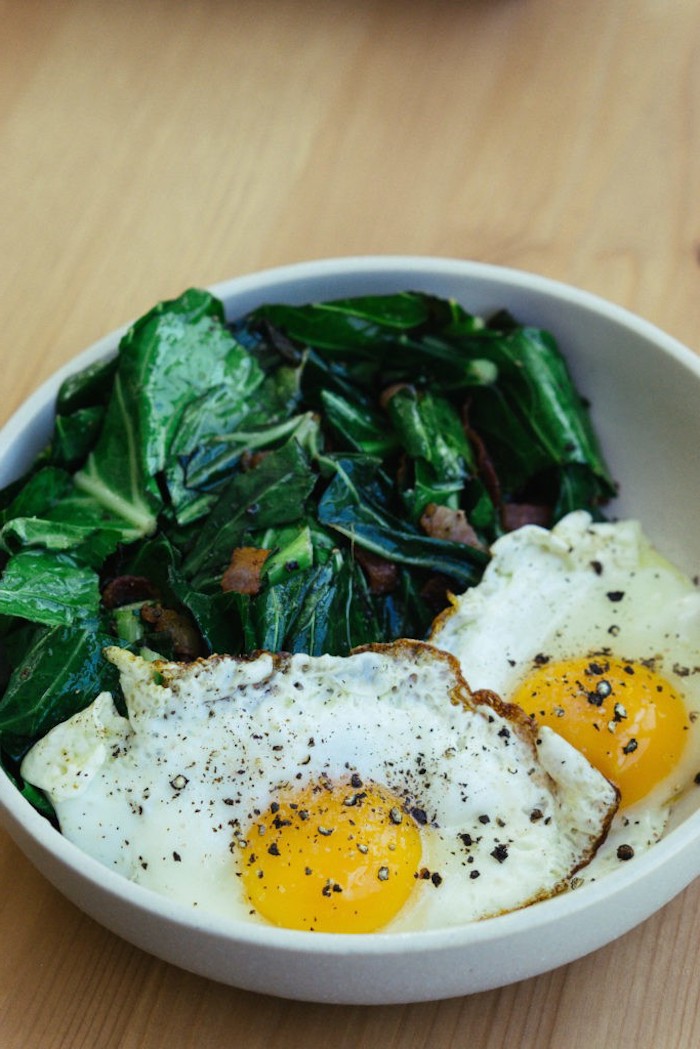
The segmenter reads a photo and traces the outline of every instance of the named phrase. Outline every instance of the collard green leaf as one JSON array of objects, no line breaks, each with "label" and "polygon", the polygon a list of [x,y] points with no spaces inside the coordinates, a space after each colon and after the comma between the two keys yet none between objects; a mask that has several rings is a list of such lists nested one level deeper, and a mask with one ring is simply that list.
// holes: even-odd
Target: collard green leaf
[{"label": "collard green leaf", "polygon": [[349,540],[392,562],[448,576],[463,588],[477,581],[488,556],[476,548],[427,536],[390,509],[390,488],[373,461],[343,458],[335,461],[336,476],[324,493],[318,508],[319,522],[345,536]]},{"label": "collard green leaf", "polygon": [[121,518],[141,534],[146,535],[154,533],[161,499],[150,490],[151,479],[147,479],[140,448],[140,436],[137,416],[123,379],[117,374],[99,442],[88,458],[83,468],[76,473],[74,480],[77,488],[91,497],[112,514]]},{"label": "collard green leaf", "polygon": [[9,560],[0,581],[0,614],[16,616],[49,625],[68,625],[96,620],[99,603],[98,577],[93,570],[81,564],[69,554],[30,549],[21,551]]},{"label": "collard green leaf", "polygon": [[69,415],[86,408],[105,405],[109,397],[119,361],[115,355],[95,362],[67,377],[62,384],[57,395],[56,410],[59,416]]},{"label": "collard green leaf", "polygon": [[[438,333],[426,328],[432,315],[441,314],[431,296],[412,293],[401,293],[395,295],[350,299],[299,307],[265,306],[253,315],[283,330],[286,335],[316,351],[315,366],[324,358],[336,365],[340,362],[350,362],[352,371],[356,372],[361,361],[368,365],[375,378],[381,372],[380,385],[387,385],[399,381],[428,382],[453,389],[462,389],[492,383],[496,376],[493,364],[473,353],[467,354]],[[456,324],[454,312],[449,308],[439,316],[442,322]],[[470,329],[463,320],[461,330],[472,332],[477,325]],[[343,372],[335,372],[336,381]]]},{"label": "collard green leaf", "polygon": [[212,436],[203,439],[195,453],[181,464],[181,490],[177,516],[180,524],[187,525],[205,515],[214,504],[224,486],[233,476],[243,456],[274,448],[291,439],[295,439],[300,446],[314,450],[318,442],[318,423],[308,411],[272,425],[249,429],[244,426],[232,434]]},{"label": "collard green leaf", "polygon": [[97,570],[109,555],[113,553],[124,535],[121,530],[85,525],[71,524],[33,517],[18,517],[7,523],[0,531],[0,547],[11,554],[18,553],[24,549],[35,548],[51,551],[71,552],[77,560]]},{"label": "collard green leaf", "polygon": [[295,307],[273,305],[260,308],[253,316],[284,330],[287,335],[305,345],[322,349],[328,353],[339,351],[345,356],[348,350],[373,354],[378,344],[388,338],[395,338],[402,332],[411,330],[426,322],[428,311],[423,297],[408,292],[394,295],[366,297]]},{"label": "collard green leaf", "polygon": [[46,465],[42,467],[17,486],[12,486],[12,494],[0,514],[0,524],[4,524],[15,517],[43,516],[73,492],[73,481],[70,473],[59,467]]},{"label": "collard green leaf", "polygon": [[251,600],[248,608],[249,628],[257,647],[319,655],[325,652],[345,655],[354,647],[376,637],[378,624],[361,572],[351,560],[336,549],[328,561],[305,572],[298,572],[286,581],[270,588]]},{"label": "collard green leaf", "polygon": [[372,408],[355,403],[329,390],[323,390],[320,395],[326,421],[337,438],[339,438],[346,449],[382,457],[393,454],[400,448],[400,439],[390,426],[386,415]]},{"label": "collard green leaf", "polygon": [[521,486],[533,475],[549,466],[562,466],[574,463],[585,465],[598,479],[600,493],[607,499],[614,494],[615,488],[595,435],[585,406],[572,381],[565,362],[550,333],[531,328],[520,328],[489,342],[489,352],[500,373],[498,394],[486,392],[474,398],[471,422],[485,435],[491,449],[498,449],[498,469],[514,489]]},{"label": "collard green leaf", "polygon": [[371,614],[370,604],[363,601],[358,607],[355,591],[356,577],[349,562],[337,551],[329,562],[317,569],[301,601],[297,607],[293,622],[285,636],[285,649],[294,652],[303,652],[316,655],[331,651],[343,655],[348,653],[353,646],[365,639],[370,631],[366,629],[367,619]]},{"label": "collard green leaf", "polygon": [[262,549],[269,550],[270,554],[261,569],[261,579],[265,585],[272,587],[288,578],[292,572],[305,571],[314,565],[314,549],[311,529],[308,525],[296,526],[283,529],[270,529],[265,531],[254,545]]},{"label": "collard green leaf", "polygon": [[247,532],[287,524],[303,518],[307,499],[316,484],[316,476],[298,442],[292,439],[279,449],[266,456],[258,466],[248,472],[237,474],[223,491],[209,516],[183,566],[185,574],[197,589],[209,590],[218,588],[223,571],[228,564],[233,550]]},{"label": "collard green leaf", "polygon": [[[76,485],[147,534],[155,530],[156,516],[163,502],[158,479],[173,453],[176,457],[190,451],[177,436],[186,408],[208,391],[229,384],[235,413],[236,398],[245,398],[263,381],[263,374],[249,353],[237,344],[223,323],[222,304],[207,292],[191,289],[175,300],[161,304],[137,321],[120,343],[119,363],[101,435],[86,464],[76,477]],[[220,412],[210,422],[214,431],[222,422]]]},{"label": "collard green leaf", "polygon": [[108,690],[119,696],[118,676],[114,668],[103,656],[103,648],[114,643],[114,638],[100,634],[85,626],[46,628],[40,632],[37,639],[14,672],[0,704],[0,738],[4,751],[18,761],[34,740],[42,736],[53,727],[86,707],[101,691]]},{"label": "collard green leaf", "polygon": [[420,640],[425,638],[435,616],[434,609],[430,608],[421,596],[419,587],[414,573],[405,568],[400,568],[398,585],[394,591],[386,595],[374,597],[378,627],[378,636],[391,639],[402,638],[415,638]]},{"label": "collard green leaf", "polygon": [[332,392],[361,408],[374,409],[376,402],[376,395],[382,386],[380,375],[381,358],[377,355],[372,358],[351,358],[347,360],[325,359],[323,354],[311,349],[307,354],[302,380],[302,389],[304,397],[310,406],[318,410],[322,409],[322,396],[324,392]]},{"label": "collard green leaf", "polygon": [[77,468],[87,456],[99,434],[105,411],[102,406],[92,406],[80,409],[69,415],[57,415],[54,434],[49,451],[49,459],[54,464],[68,468]]},{"label": "collard green leaf", "polygon": [[387,410],[405,451],[414,458],[422,458],[432,466],[437,477],[446,480],[463,479],[475,470],[475,457],[456,409],[446,398],[435,395],[427,390],[419,390],[407,385],[399,389],[388,402]]}]

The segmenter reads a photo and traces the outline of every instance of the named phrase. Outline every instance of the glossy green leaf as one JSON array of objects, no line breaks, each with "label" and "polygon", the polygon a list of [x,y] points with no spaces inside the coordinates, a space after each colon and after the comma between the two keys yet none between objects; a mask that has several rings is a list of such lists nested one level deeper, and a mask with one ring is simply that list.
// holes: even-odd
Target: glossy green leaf
[{"label": "glossy green leaf", "polygon": [[85,626],[47,628],[40,632],[37,639],[14,672],[0,704],[0,738],[3,749],[17,761],[35,738],[39,738],[57,724],[83,709],[106,689],[119,696],[118,676],[113,666],[103,656],[104,647],[115,643],[114,638],[101,634]]},{"label": "glossy green leaf", "polygon": [[93,570],[79,563],[70,554],[31,549],[22,551],[9,559],[0,581],[0,614],[16,616],[49,625],[66,625],[96,620],[99,603],[98,577]]},{"label": "glossy green leaf", "polygon": [[373,461],[343,459],[336,462],[336,476],[319,502],[318,516],[321,523],[345,536],[351,543],[355,543],[390,561],[448,576],[463,588],[477,581],[488,556],[476,548],[428,537],[390,509],[390,488]]},{"label": "glossy green leaf", "polygon": [[237,474],[224,490],[212,510],[183,566],[186,575],[197,589],[216,590],[220,584],[221,575],[228,564],[233,550],[247,532],[290,523],[303,517],[307,499],[314,487],[317,479],[304,452],[295,440],[291,440],[281,448],[271,453],[256,467],[248,472]]}]

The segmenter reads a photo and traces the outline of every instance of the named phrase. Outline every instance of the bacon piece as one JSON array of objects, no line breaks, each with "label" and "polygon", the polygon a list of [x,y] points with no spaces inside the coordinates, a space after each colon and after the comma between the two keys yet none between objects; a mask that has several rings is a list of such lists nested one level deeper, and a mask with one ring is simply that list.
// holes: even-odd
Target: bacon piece
[{"label": "bacon piece", "polygon": [[159,632],[168,634],[172,642],[175,659],[186,661],[191,661],[199,657],[203,652],[200,636],[193,622],[184,614],[162,606],[158,603],[145,603],[140,611],[141,620],[154,627]]},{"label": "bacon piece", "polygon": [[263,566],[270,553],[269,550],[250,547],[240,547],[233,550],[230,563],[222,578],[221,585],[223,591],[228,593],[232,591],[253,596],[259,593],[261,586],[260,574]]},{"label": "bacon piece", "polygon": [[455,510],[430,502],[425,508],[419,522],[424,531],[428,536],[479,548],[482,548],[482,544],[462,509]]},{"label": "bacon piece", "polygon": [[365,573],[371,593],[381,595],[393,592],[398,584],[399,575],[397,565],[371,551],[355,546],[354,551],[354,558],[361,566]]}]

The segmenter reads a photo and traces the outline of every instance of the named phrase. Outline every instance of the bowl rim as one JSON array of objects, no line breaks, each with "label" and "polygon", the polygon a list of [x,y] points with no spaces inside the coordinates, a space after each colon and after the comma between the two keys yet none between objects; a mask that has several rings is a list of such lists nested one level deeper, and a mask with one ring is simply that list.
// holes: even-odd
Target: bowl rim
[{"label": "bowl rim", "polygon": [[[90,857],[51,826],[22,796],[7,775],[0,774],[0,812],[9,835],[22,847],[22,838],[28,835],[43,851],[53,855],[84,883],[96,883],[102,892],[135,908],[141,913],[155,915],[192,930],[204,931],[216,939],[272,948],[281,952],[310,952],[326,956],[412,955],[505,940],[518,932],[543,929],[631,891],[657,870],[679,858],[694,839],[700,842],[700,808],[690,815],[633,863],[608,873],[599,880],[520,909],[476,922],[427,930],[349,934],[316,933],[280,928],[198,911],[133,882]],[[489,263],[428,255],[399,255],[388,254],[332,257],[265,268],[213,284],[207,289],[225,301],[227,320],[247,311],[230,310],[236,299],[250,294],[261,304],[265,292],[283,284],[288,287],[326,280],[340,282],[351,277],[410,278],[412,273],[437,279],[452,277],[486,285],[494,282],[571,304],[600,316],[649,340],[700,378],[700,356],[648,320],[596,294],[530,271]],[[52,400],[63,379],[89,363],[114,354],[121,336],[130,328],[133,320],[112,330],[56,370],[23,401],[0,428],[0,459],[24,435],[41,412],[52,412]]]}]

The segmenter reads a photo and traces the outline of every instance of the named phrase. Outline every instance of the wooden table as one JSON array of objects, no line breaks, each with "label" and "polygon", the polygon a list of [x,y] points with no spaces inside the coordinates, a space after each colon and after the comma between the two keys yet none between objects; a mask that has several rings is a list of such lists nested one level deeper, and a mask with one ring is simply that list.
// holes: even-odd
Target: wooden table
[{"label": "wooden table", "polygon": [[[94,339],[190,284],[203,285],[265,266],[325,256],[374,253],[414,253],[473,258],[532,270],[583,286],[642,314],[696,349],[700,348],[700,6],[696,0],[461,0],[356,0],[351,4],[327,0],[149,0],[5,0],[0,3],[0,319],[4,418],[42,379]],[[693,886],[642,926],[603,950],[550,974],[504,989],[441,1003],[379,1008],[328,1007],[286,1002],[218,986],[154,960],[105,931],[60,897],[1,833],[0,849],[0,1049],[178,1049],[186,1047],[349,1047],[593,1049],[615,1047],[667,1049],[700,1045],[700,883]]]}]

